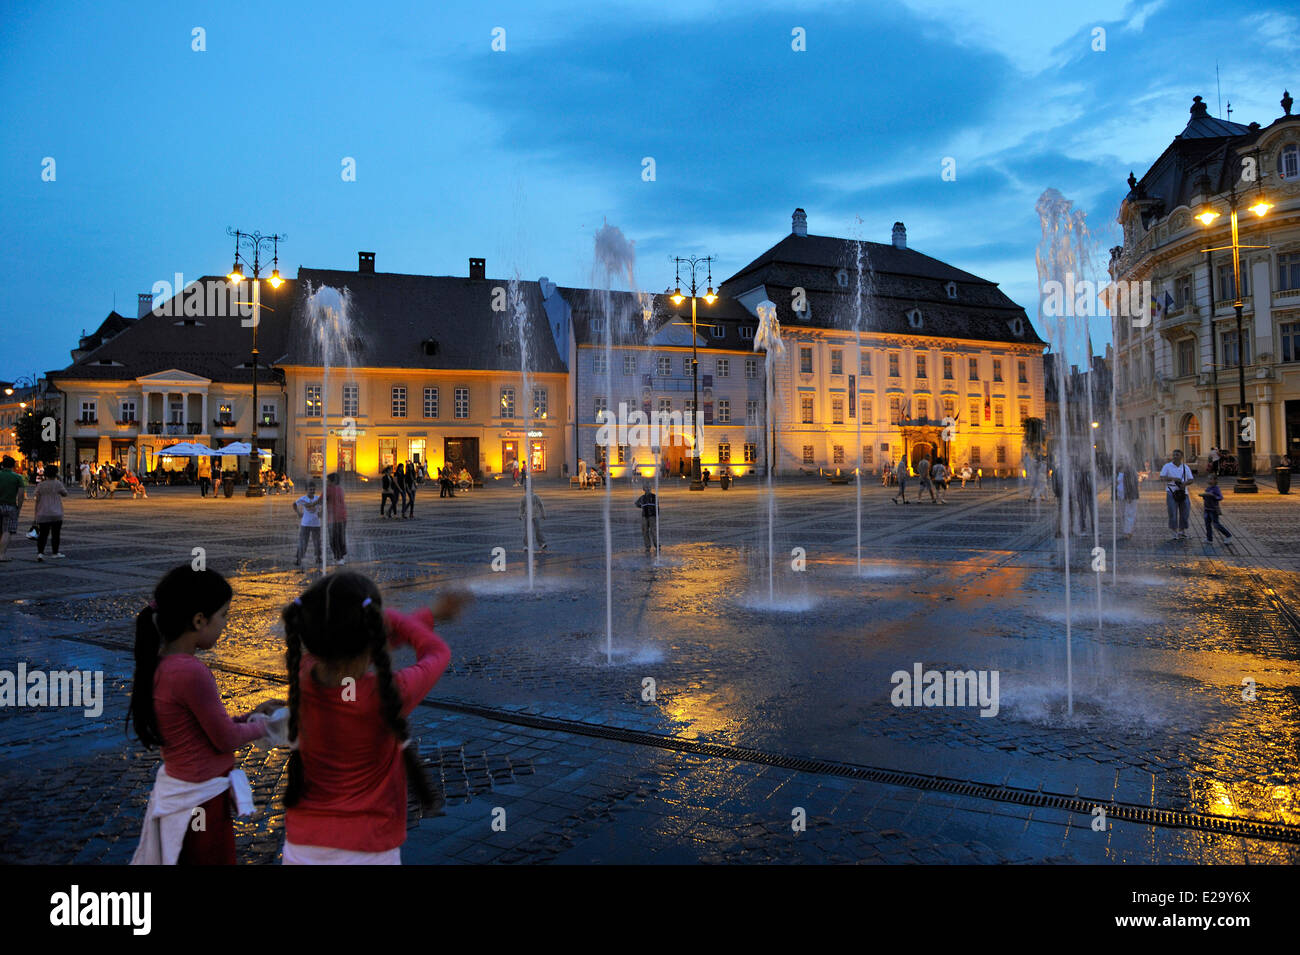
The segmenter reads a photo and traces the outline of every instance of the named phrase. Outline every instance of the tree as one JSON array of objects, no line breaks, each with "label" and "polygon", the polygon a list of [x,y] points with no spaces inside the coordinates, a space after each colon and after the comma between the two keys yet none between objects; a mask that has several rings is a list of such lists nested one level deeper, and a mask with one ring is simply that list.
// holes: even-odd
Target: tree
[{"label": "tree", "polygon": [[16,445],[22,454],[27,458],[43,462],[52,462],[57,460],[59,443],[58,422],[52,415],[45,414],[37,415],[34,409],[27,409],[15,424]]}]

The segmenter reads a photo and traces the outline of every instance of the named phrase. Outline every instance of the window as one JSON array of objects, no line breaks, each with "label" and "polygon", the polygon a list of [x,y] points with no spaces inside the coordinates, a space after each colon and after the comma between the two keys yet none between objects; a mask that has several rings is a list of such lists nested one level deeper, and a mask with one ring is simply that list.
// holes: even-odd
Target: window
[{"label": "window", "polygon": [[344,384],[342,392],[342,414],[346,417],[351,417],[355,418],[359,412],[359,386],[355,384]]},{"label": "window", "polygon": [[758,401],[754,399],[746,400],[746,423],[750,424],[754,424],[758,422]]},{"label": "window", "polygon": [[739,326],[739,337],[743,339],[750,339],[752,340],[755,334],[755,326]]},{"label": "window", "polygon": [[672,410],[672,399],[669,398],[662,397],[658,399],[657,405],[657,409],[660,414],[671,414]]},{"label": "window", "polygon": [[872,465],[874,462],[874,450],[872,445],[864,445],[861,449],[861,465]]},{"label": "window", "polygon": [[1288,144],[1281,151],[1278,162],[1278,174],[1281,179],[1290,181],[1300,178],[1300,147],[1294,144]]},{"label": "window", "polygon": [[660,356],[656,358],[656,374],[661,377],[667,377],[671,376],[671,358],[666,356]]},{"label": "window", "polygon": [[805,424],[809,424],[813,423],[814,407],[814,401],[812,395],[801,395],[801,422]]},{"label": "window", "polygon": [[1195,358],[1195,339],[1185,339],[1178,342],[1176,346],[1177,356],[1177,376],[1187,376],[1195,374],[1197,370]]},{"label": "window", "polygon": [[690,422],[695,410],[695,401],[692,397],[683,399],[684,413],[685,417],[683,421]]},{"label": "window", "polygon": [[729,443],[720,443],[717,447],[718,461],[720,465],[725,465],[730,463],[731,457],[731,449]]},{"label": "window", "polygon": [[720,399],[717,404],[717,421],[721,424],[727,424],[731,423],[730,402],[728,399]]},{"label": "window", "polygon": [[607,410],[607,406],[608,402],[606,397],[600,396],[596,396],[593,400],[594,406],[593,411],[593,415],[596,422],[600,422],[604,420]]},{"label": "window", "polygon": [[381,470],[390,466],[395,467],[397,463],[397,438],[378,438],[379,458],[379,466]]},{"label": "window", "polygon": [[500,390],[499,413],[501,418],[515,418],[515,388],[503,388]]},{"label": "window", "polygon": [[972,446],[970,449],[970,462],[972,466],[979,466],[981,463],[981,449],[977,446]]},{"label": "window", "polygon": [[1006,446],[999,445],[996,449],[996,462],[1001,464],[1006,462]]},{"label": "window", "polygon": [[840,445],[832,445],[832,464],[841,465],[844,463],[844,448]]},{"label": "window", "polygon": [[916,368],[916,378],[924,380],[927,376],[927,356],[923,354],[918,354],[915,356]]},{"label": "window", "polygon": [[97,421],[97,402],[94,400],[83,400],[81,403],[81,409],[80,420],[85,421]]},{"label": "window", "polygon": [[607,355],[602,351],[597,351],[593,356],[593,374],[600,376],[606,376],[608,371]]},{"label": "window", "polygon": [[1017,365],[1018,382],[1023,384],[1028,383],[1027,372],[1027,363],[1023,360],[1018,360]]},{"label": "window", "polygon": [[746,442],[743,449],[744,459],[744,463],[751,464],[756,462],[756,443],[752,442]]},{"label": "window", "polygon": [[1003,382],[1002,371],[1002,363],[1000,359],[993,359],[993,382]]},{"label": "window", "polygon": [[968,379],[971,381],[979,381],[978,358],[968,358]]},{"label": "window", "polygon": [[688,377],[692,377],[693,368],[692,363],[692,358],[689,356],[684,356],[682,360],[682,375]]},{"label": "window", "polygon": [[839,397],[832,398],[832,424],[844,424],[844,399]]},{"label": "window", "polygon": [[540,420],[547,419],[549,414],[548,401],[548,391],[544,388],[534,388],[533,393],[533,404],[532,415],[534,419]]},{"label": "window", "polygon": [[810,465],[814,463],[814,448],[810,445],[804,445],[802,448],[802,459],[804,464],[808,464]]},{"label": "window", "polygon": [[1281,337],[1282,361],[1287,362],[1300,361],[1300,323],[1284,323],[1279,326]]},{"label": "window", "polygon": [[436,387],[427,387],[423,389],[423,416],[427,419],[435,419],[439,417],[439,389]]},{"label": "window", "polygon": [[901,423],[901,398],[897,396],[891,396],[889,399],[889,423],[896,426]]},{"label": "window", "polygon": [[273,402],[268,403],[264,401],[261,408],[261,424],[268,425],[276,421],[276,404]]},{"label": "window", "polygon": [[618,445],[616,452],[616,459],[615,463],[619,464],[623,464],[627,463],[628,457],[628,445]]},{"label": "window", "polygon": [[320,417],[322,413],[321,398],[321,385],[307,385],[305,389],[305,408],[304,415],[307,417]]},{"label": "window", "polygon": [[1026,402],[1020,402],[1018,406],[1019,418],[1021,424],[1030,417],[1029,410],[1029,404]]},{"label": "window", "polygon": [[1004,427],[1004,403],[1000,401],[994,402],[994,426],[999,428]]},{"label": "window", "polygon": [[917,417],[922,420],[928,419],[928,409],[929,411],[928,399],[919,396],[916,403],[917,409]]},{"label": "window", "polygon": [[623,371],[623,376],[630,376],[636,373],[636,355],[624,355],[622,359]]},{"label": "window", "polygon": [[133,400],[123,400],[121,403],[120,416],[120,420],[126,422],[135,422],[137,410],[136,402]]},{"label": "window", "polygon": [[1291,253],[1289,254],[1279,254],[1278,259],[1278,290],[1300,290],[1300,253]]},{"label": "window", "polygon": [[867,377],[871,375],[871,356],[869,352],[861,351],[859,357],[859,372],[860,376]]},{"label": "window", "polygon": [[[1235,288],[1233,268],[1232,263],[1218,266],[1217,275],[1216,295],[1220,302],[1231,302],[1236,300],[1237,295]],[[1250,295],[1249,270],[1244,264],[1241,270],[1241,296],[1244,298]]]},{"label": "window", "polygon": [[391,390],[391,396],[392,418],[405,418],[407,415],[407,390],[405,386],[393,386]]},{"label": "window", "polygon": [[748,379],[757,379],[757,358],[747,358],[745,361],[745,377]]},{"label": "window", "polygon": [[729,377],[729,359],[720,358],[715,360],[715,372],[717,377],[724,378]]},{"label": "window", "polygon": [[218,413],[218,420],[227,424],[233,422],[233,411],[231,403],[220,403]]},{"label": "window", "polygon": [[979,399],[974,398],[969,400],[969,426],[978,428],[980,420],[980,403]]},{"label": "window", "polygon": [[[1222,346],[1221,350],[1223,366],[1231,368],[1238,364],[1238,346],[1237,331],[1233,330],[1221,332]],[[1252,363],[1251,332],[1247,326],[1244,330],[1244,343],[1241,360],[1242,364],[1247,365]]]},{"label": "window", "polygon": [[811,347],[800,347],[800,372],[806,374],[811,374],[813,370],[813,356]]},{"label": "window", "polygon": [[469,419],[470,393],[468,388],[456,388],[454,392],[454,417],[458,419]]},{"label": "window", "polygon": [[832,349],[830,353],[831,369],[830,373],[833,375],[843,375],[843,353],[842,349]]},{"label": "window", "polygon": [[899,355],[891,353],[888,357],[888,374],[890,378],[899,378]]},{"label": "window", "polygon": [[953,373],[953,360],[952,356],[943,356],[942,362],[943,372],[943,378],[946,380],[952,380],[954,376]]},{"label": "window", "polygon": [[1223,439],[1234,454],[1238,452],[1241,445],[1241,418],[1253,416],[1253,404],[1249,403],[1244,406],[1244,414],[1239,414],[1239,405],[1226,405],[1224,409],[1226,429]]},{"label": "window", "polygon": [[725,337],[725,326],[721,325],[711,325],[711,331],[712,337],[720,339]]},{"label": "window", "polygon": [[859,416],[861,421],[865,424],[871,423],[872,417],[872,396],[859,394]]},{"label": "window", "polygon": [[955,420],[956,414],[955,400],[950,398],[945,398],[943,401],[943,415],[948,418],[951,418]]}]

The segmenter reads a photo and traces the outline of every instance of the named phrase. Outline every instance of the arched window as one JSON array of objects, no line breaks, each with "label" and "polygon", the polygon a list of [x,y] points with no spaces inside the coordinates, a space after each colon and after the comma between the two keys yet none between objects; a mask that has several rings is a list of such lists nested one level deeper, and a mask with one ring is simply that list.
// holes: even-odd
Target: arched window
[{"label": "arched window", "polygon": [[1181,427],[1182,438],[1181,442],[1185,459],[1190,462],[1195,461],[1199,456],[1201,448],[1201,431],[1199,421],[1196,415],[1189,413],[1183,417]]},{"label": "arched window", "polygon": [[1290,181],[1300,179],[1300,147],[1295,144],[1289,144],[1281,150],[1278,162],[1278,172],[1281,179]]}]

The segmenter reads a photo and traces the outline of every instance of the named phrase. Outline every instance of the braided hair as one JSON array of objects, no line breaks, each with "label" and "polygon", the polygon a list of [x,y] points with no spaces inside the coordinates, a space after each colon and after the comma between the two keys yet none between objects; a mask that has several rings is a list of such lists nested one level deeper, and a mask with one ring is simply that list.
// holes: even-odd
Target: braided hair
[{"label": "braided hair", "polygon": [[183,564],[168,572],[157,585],[152,599],[137,615],[134,651],[135,665],[130,702],[126,717],[127,726],[133,723],[136,734],[145,747],[161,746],[164,742],[158,726],[154,702],[154,683],[161,649],[190,630],[196,613],[210,617],[232,600],[233,591],[227,580],[215,570],[194,570],[190,564]]},{"label": "braided hair", "polygon": [[367,652],[375,668],[381,717],[401,743],[407,778],[425,809],[435,804],[435,796],[413,747],[408,746],[408,724],[401,712],[401,699],[394,682],[380,592],[371,579],[353,571],[338,571],[317,581],[283,611],[289,686],[289,714],[288,737],[293,747],[289,759],[285,806],[293,807],[302,799],[306,786],[302,758],[296,744],[299,732],[301,691],[299,681],[303,648],[322,661],[352,660]]}]

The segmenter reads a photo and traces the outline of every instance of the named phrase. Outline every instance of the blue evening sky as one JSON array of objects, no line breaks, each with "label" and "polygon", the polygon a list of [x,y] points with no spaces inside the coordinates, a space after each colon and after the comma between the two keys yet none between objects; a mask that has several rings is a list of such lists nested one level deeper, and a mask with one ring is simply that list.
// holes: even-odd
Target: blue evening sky
[{"label": "blue evening sky", "polygon": [[[233,246],[225,227],[287,233],[280,266],[355,269],[357,250],[374,250],[379,271],[463,275],[470,255],[487,257],[489,274],[586,285],[591,279],[593,235],[608,220],[637,243],[639,285],[657,291],[672,282],[670,254],[716,254],[715,281],[732,273],[789,232],[792,209],[806,208],[810,232],[888,242],[893,221],[906,222],[910,246],[993,280],[1035,316],[1036,197],[1052,185],[1085,209],[1102,251],[1117,241],[1114,219],[1130,168],[1141,174],[1184,125],[1195,93],[1219,116],[1215,60],[1234,121],[1271,123],[1285,86],[1299,97],[1300,18],[1288,2],[933,0],[798,3],[634,2],[427,3],[247,2],[17,3],[0,26],[0,220],[8,281],[0,305],[0,379],[62,367],[82,328],[92,329],[113,309],[134,316],[137,294],[181,271],[187,280],[229,270]],[[945,156],[956,160],[956,181],[940,179]],[[356,160],[356,182],[341,177],[344,157]],[[806,52],[791,50],[796,27],[806,31]],[[643,157],[655,159],[655,181],[642,180]],[[204,28],[206,51],[192,51],[193,29]],[[1105,52],[1092,51],[1095,27],[1105,28]],[[505,51],[491,50],[496,27],[505,30]],[[55,181],[41,180],[46,156],[54,159]]]}]

